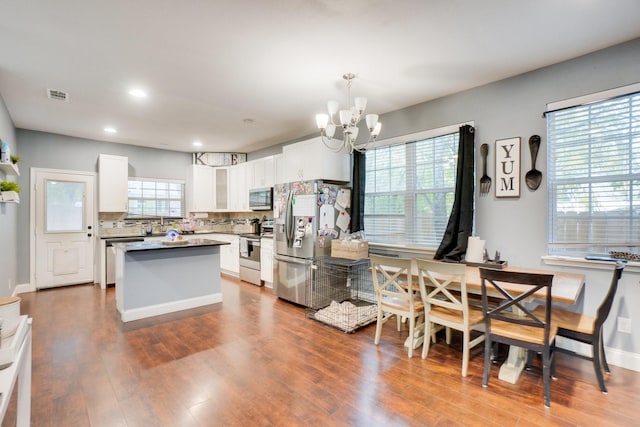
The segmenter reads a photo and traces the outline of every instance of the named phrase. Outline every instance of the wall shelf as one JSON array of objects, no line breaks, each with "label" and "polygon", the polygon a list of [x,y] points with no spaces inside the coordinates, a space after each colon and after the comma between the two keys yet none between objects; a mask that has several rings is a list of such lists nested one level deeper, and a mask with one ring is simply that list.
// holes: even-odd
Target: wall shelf
[{"label": "wall shelf", "polygon": [[20,176],[19,172],[18,167],[16,164],[10,163],[0,163],[0,170],[4,172],[7,175],[11,175]]}]

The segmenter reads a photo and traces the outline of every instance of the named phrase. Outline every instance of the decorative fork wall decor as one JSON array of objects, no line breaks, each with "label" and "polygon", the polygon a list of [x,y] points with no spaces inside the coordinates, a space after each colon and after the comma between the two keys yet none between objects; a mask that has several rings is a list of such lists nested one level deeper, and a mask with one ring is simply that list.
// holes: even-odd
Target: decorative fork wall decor
[{"label": "decorative fork wall decor", "polygon": [[482,158],[483,170],[483,174],[480,179],[480,196],[486,196],[489,192],[491,185],[492,180],[487,174],[487,157],[489,148],[487,143],[481,145],[480,151]]}]

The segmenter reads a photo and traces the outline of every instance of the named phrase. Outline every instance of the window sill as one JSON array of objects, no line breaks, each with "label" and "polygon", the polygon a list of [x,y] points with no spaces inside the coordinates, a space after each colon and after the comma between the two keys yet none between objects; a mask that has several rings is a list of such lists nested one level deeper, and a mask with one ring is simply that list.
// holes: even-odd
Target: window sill
[{"label": "window sill", "polygon": [[[582,258],[562,256],[544,256],[540,259],[547,265],[574,267],[607,270],[611,270],[613,262],[609,261],[589,260]],[[640,262],[634,261],[630,261],[626,263],[625,272],[633,272],[637,273],[640,272]]]},{"label": "window sill", "polygon": [[413,256],[423,257],[426,259],[432,259],[436,251],[435,249],[420,248],[400,245],[383,244],[379,244],[369,242],[370,253],[385,255],[386,254],[390,254],[397,255],[401,257],[415,257]]}]

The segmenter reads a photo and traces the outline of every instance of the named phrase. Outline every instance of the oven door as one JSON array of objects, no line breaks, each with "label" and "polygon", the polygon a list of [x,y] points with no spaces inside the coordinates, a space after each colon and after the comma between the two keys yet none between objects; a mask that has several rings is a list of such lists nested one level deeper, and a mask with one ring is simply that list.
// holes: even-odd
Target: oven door
[{"label": "oven door", "polygon": [[247,267],[260,270],[260,242],[259,238],[252,238],[240,236],[240,266]]}]

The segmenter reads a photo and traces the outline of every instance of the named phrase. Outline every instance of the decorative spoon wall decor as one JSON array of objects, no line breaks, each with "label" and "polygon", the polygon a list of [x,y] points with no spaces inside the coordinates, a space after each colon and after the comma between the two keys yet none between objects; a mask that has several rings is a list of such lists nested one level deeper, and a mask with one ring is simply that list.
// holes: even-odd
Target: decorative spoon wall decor
[{"label": "decorative spoon wall decor", "polygon": [[541,141],[540,135],[532,135],[529,140],[529,144],[532,161],[532,169],[526,173],[525,178],[526,184],[528,188],[534,191],[538,188],[542,180],[542,172],[536,169],[536,161]]}]

